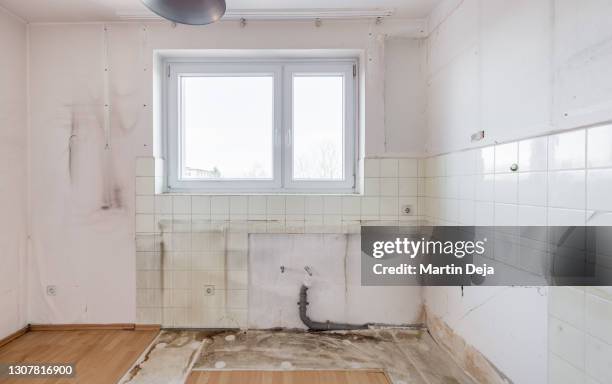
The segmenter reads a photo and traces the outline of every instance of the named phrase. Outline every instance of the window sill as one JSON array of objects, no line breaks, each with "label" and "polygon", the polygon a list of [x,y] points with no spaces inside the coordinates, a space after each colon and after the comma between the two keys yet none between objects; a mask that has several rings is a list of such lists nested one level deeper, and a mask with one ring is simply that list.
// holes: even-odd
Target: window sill
[{"label": "window sill", "polygon": [[311,196],[328,196],[351,197],[357,197],[366,196],[362,193],[358,192],[331,193],[319,192],[303,192],[299,193],[283,192],[217,192],[212,191],[208,192],[186,191],[184,192],[176,191],[178,192],[165,192],[157,193],[154,195],[171,196],[304,196],[302,197]]}]

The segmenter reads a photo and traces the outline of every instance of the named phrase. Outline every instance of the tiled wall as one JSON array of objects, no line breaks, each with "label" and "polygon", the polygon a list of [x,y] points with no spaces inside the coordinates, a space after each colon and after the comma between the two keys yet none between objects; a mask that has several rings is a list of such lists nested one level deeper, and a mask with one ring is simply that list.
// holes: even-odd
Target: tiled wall
[{"label": "tiled wall", "polygon": [[[612,124],[590,128],[574,130],[558,134],[429,158],[425,160],[424,199],[421,213],[435,223],[478,225],[612,225],[612,201],[609,197],[612,190]],[[514,172],[510,170],[512,164],[518,164],[518,171]]]},{"label": "tiled wall", "polygon": [[[409,224],[418,220],[418,189],[419,161],[415,159],[366,159],[364,166],[364,194],[352,196],[292,195],[172,195],[159,193],[161,180],[160,163],[153,158],[138,158],[136,166],[137,322],[179,327],[246,327],[248,313],[247,290],[248,273],[247,269],[248,233],[358,233],[361,225],[386,225]],[[215,295],[207,296],[204,289],[212,284],[216,287]],[[407,205],[413,207],[410,215],[400,214],[400,208]]]},{"label": "tiled wall", "polygon": [[[426,220],[440,224],[471,225],[612,225],[612,125],[603,125],[585,129],[579,129],[553,135],[434,157],[425,160],[424,197],[421,204],[422,214]],[[551,287],[549,291],[549,384],[604,384],[612,382],[612,287]],[[515,162],[519,171],[513,172],[509,169]]]}]

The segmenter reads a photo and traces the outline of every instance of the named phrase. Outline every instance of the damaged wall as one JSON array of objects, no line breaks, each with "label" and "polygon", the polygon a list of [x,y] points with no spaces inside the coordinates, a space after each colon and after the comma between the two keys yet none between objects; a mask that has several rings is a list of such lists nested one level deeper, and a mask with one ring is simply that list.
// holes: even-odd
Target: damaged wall
[{"label": "damaged wall", "polygon": [[[606,17],[611,11],[609,2],[597,0],[580,2],[561,0],[548,1],[446,0],[433,12],[431,36],[428,41],[428,152],[434,156],[426,161],[425,197],[420,204],[424,215],[433,223],[451,225],[612,225],[612,207],[599,191],[612,189],[612,176],[610,156],[612,105],[611,69],[612,65],[612,28]],[[610,356],[610,335],[598,325],[612,321],[608,291],[598,289],[470,288],[462,292],[459,288],[427,287],[425,295],[429,323],[443,323],[469,344],[474,346],[513,381],[519,383],[610,382],[610,362],[597,356]],[[470,143],[470,135],[479,130],[485,130],[485,140]],[[512,163],[519,164],[519,171],[513,174],[509,169]]]},{"label": "damaged wall", "polygon": [[[365,154],[371,157],[383,157],[419,147],[397,118],[390,117],[389,127],[385,128],[385,103],[393,105],[389,114],[403,113],[394,99],[403,97],[396,89],[385,91],[384,33],[373,22],[325,22],[318,28],[311,22],[249,22],[245,29],[237,22],[224,22],[202,28],[170,25],[162,22],[144,23],[31,25],[31,70],[32,254],[29,267],[29,293],[30,321],[34,323],[87,323],[132,322],[136,321],[135,256],[134,238],[137,225],[143,225],[142,216],[135,217],[134,158],[153,155],[153,51],[159,49],[229,49],[262,48],[275,49],[340,48],[365,50],[367,61],[365,116]],[[398,216],[398,191],[383,202],[377,187],[375,201],[370,202],[368,213],[378,217],[382,209],[392,217]],[[421,57],[421,46],[408,41],[394,43],[387,57],[392,62],[411,54]],[[388,82],[408,83],[421,75],[393,67]],[[46,295],[47,285],[57,285],[57,296]],[[408,128],[417,131],[424,129],[417,118]],[[412,204],[416,206],[416,183],[409,193]]]},{"label": "damaged wall", "polygon": [[[342,297],[346,290],[347,275],[351,277],[350,286],[357,275],[350,269],[339,267],[359,254],[356,250],[348,252],[344,234],[359,234],[361,225],[413,225],[418,218],[417,190],[418,164],[417,159],[365,159],[365,196],[315,195],[201,195],[155,194],[156,171],[160,161],[151,157],[137,158],[136,171],[137,322],[175,327],[206,327],[210,328],[260,326],[267,327],[271,324],[300,325],[287,320],[287,316],[296,315],[296,299],[299,288],[295,279],[295,267],[280,279],[278,289],[284,300],[275,302],[276,294],[267,291],[268,285],[257,283],[248,287],[249,282],[257,282],[260,274],[278,274],[281,265],[273,265],[272,257],[289,258],[296,263],[317,262],[316,269],[322,269],[320,241],[302,242],[303,253],[287,238],[300,238],[300,234],[334,234],[328,244],[333,253],[325,253],[337,268],[326,270],[319,282],[340,290],[329,294],[348,304]],[[397,291],[411,297],[399,308],[393,301],[377,298],[381,313],[376,313],[354,302],[350,302],[351,318],[370,322],[381,318],[383,312],[399,324],[421,322],[421,298],[417,290],[388,287],[371,287],[358,291],[366,296],[375,295],[398,299]],[[255,249],[259,262],[248,263],[250,249],[249,237],[266,234],[270,240]],[[413,206],[413,215],[399,215],[399,207],[405,204]],[[265,318],[260,318],[260,311],[275,307]],[[327,300],[314,308],[328,309]],[[356,267],[351,261],[346,267]],[[312,235],[309,239],[322,239]]]},{"label": "damaged wall", "polygon": [[26,68],[27,32],[25,23],[7,12],[0,7],[0,69],[0,142],[0,210],[4,219],[0,222],[0,312],[0,339],[24,327],[27,323],[25,270],[27,251],[27,138],[26,99]]},{"label": "damaged wall", "polygon": [[[329,321],[338,323],[361,324],[373,322],[387,324],[414,324],[421,323],[422,309],[420,305],[413,305],[421,302],[421,286],[377,287],[361,286],[361,251],[360,234],[334,234],[286,235],[252,234],[249,240],[249,327],[258,329],[283,328],[306,328],[300,320],[296,302],[300,288],[305,283],[308,287],[308,316],[315,321]],[[310,267],[312,277],[305,271],[304,266]]]}]

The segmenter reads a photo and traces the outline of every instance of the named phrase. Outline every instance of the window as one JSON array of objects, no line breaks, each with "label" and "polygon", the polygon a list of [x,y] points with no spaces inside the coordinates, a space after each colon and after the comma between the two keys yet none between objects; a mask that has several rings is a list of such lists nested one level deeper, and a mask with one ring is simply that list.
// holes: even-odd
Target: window
[{"label": "window", "polygon": [[239,192],[351,192],[355,191],[356,121],[356,64],[354,60],[284,61],[213,61],[201,62],[172,60],[166,63],[167,79],[165,86],[167,182],[168,189],[174,191]]}]

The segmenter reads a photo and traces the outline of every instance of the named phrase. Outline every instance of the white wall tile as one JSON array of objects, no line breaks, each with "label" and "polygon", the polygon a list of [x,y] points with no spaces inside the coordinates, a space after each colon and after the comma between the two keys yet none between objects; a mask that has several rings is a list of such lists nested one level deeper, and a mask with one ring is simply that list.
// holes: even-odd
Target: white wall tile
[{"label": "white wall tile", "polygon": [[209,215],[211,212],[211,200],[209,196],[192,196],[192,214],[201,215]]},{"label": "white wall tile", "polygon": [[548,208],[548,214],[547,212],[549,226],[580,226],[585,225],[586,215],[584,210],[567,209],[557,208]]},{"label": "white wall tile", "polygon": [[547,172],[528,172],[528,173],[519,173],[518,190],[518,200],[519,204],[524,205],[547,206]]},{"label": "white wall tile", "polygon": [[475,200],[475,178],[481,176],[466,175],[459,178],[459,198],[465,200]]},{"label": "white wall tile", "polygon": [[493,173],[495,169],[495,151],[494,147],[485,147],[477,150],[475,157],[475,170],[477,174]]},{"label": "white wall tile", "polygon": [[446,176],[457,176],[461,175],[466,174],[464,168],[465,164],[462,164],[463,154],[466,152],[455,152],[444,156],[446,166]]},{"label": "white wall tile", "polygon": [[336,196],[323,196],[323,206],[324,210],[323,211],[325,215],[342,215],[342,197]]},{"label": "white wall tile", "polygon": [[495,193],[494,199],[496,203],[516,204],[518,200],[518,174],[496,174],[495,177],[494,187]]},{"label": "white wall tile", "polygon": [[418,159],[399,159],[398,168],[398,177],[418,177]]},{"label": "white wall tile", "polygon": [[248,198],[245,196],[230,196],[230,220],[246,220],[248,213]]},{"label": "white wall tile", "polygon": [[303,220],[305,212],[305,196],[286,196],[286,214],[289,220]]},{"label": "white wall tile", "polygon": [[446,198],[457,199],[459,198],[459,188],[460,178],[463,176],[453,176],[449,177],[446,177],[445,180],[443,196]]},{"label": "white wall tile", "polygon": [[173,205],[172,196],[168,195],[155,195],[155,213],[163,215],[171,215],[173,210]]},{"label": "white wall tile", "polygon": [[548,164],[550,170],[579,169],[585,167],[586,158],[585,147],[585,130],[579,130],[562,133],[557,135],[549,136],[548,152],[549,156]]},{"label": "white wall tile", "polygon": [[586,173],[583,169],[579,171],[558,171],[549,173],[548,190],[549,207],[577,209],[585,209],[586,205],[585,187],[586,177]]},{"label": "white wall tile", "polygon": [[381,217],[395,217],[399,215],[398,199],[391,197],[380,197],[380,213]]},{"label": "white wall tile", "polygon": [[383,177],[388,177],[397,178],[398,176],[398,159],[381,159],[380,162],[380,176]]},{"label": "white wall tile", "polygon": [[553,353],[567,361],[574,366],[580,369],[584,369],[585,351],[585,335],[583,331],[553,317],[549,317],[549,348]]},{"label": "white wall tile", "polygon": [[135,225],[135,229],[137,233],[150,233],[156,231],[155,220],[155,216],[147,214],[136,214]]},{"label": "white wall tile", "polygon": [[[608,169],[587,170],[587,209],[599,211],[607,211],[612,212],[612,168]],[[609,143],[611,149],[612,147],[612,143]]]},{"label": "white wall tile", "polygon": [[248,215],[247,215],[249,219],[258,220],[262,220],[266,218],[267,200],[266,196],[249,196],[248,201]]},{"label": "white wall tile", "polygon": [[585,329],[588,334],[607,343],[607,344],[612,345],[612,301],[606,300],[600,297],[593,295],[586,295],[586,304],[585,321],[586,325]]},{"label": "white wall tile", "polygon": [[365,161],[364,171],[365,175],[366,178],[373,177],[380,177],[380,171],[381,167],[379,159],[372,159],[367,158]]},{"label": "white wall tile", "polygon": [[463,225],[475,225],[475,205],[474,201],[470,200],[461,200],[458,202],[459,206],[459,216],[458,221]]},{"label": "white wall tile", "polygon": [[592,211],[587,211],[586,213],[587,221],[586,225],[591,226],[612,226],[612,213],[608,212]]},{"label": "white wall tile", "polygon": [[418,194],[418,179],[414,178],[400,178],[398,182],[398,196],[408,197],[417,196]]},{"label": "white wall tile", "polygon": [[543,207],[519,205],[518,212],[518,226],[547,226],[547,208]]},{"label": "white wall tile", "polygon": [[518,206],[513,204],[501,204],[497,203],[499,204],[495,204],[495,217],[494,224],[497,226],[516,226],[518,223]]},{"label": "white wall tile", "polygon": [[477,201],[475,205],[475,225],[480,226],[491,226],[495,223],[494,219],[495,207],[493,203],[485,202],[479,202]]},{"label": "white wall tile", "polygon": [[191,214],[191,196],[173,196],[172,198],[173,210],[173,214]]},{"label": "white wall tile", "polygon": [[211,216],[213,220],[225,220],[229,219],[229,196],[212,196],[211,199]]},{"label": "white wall tile", "polygon": [[542,137],[525,140],[519,142],[518,147],[519,155],[518,159],[520,173],[521,172],[546,171],[548,167],[548,137]]},{"label": "white wall tile", "polygon": [[585,384],[585,375],[583,371],[575,367],[565,360],[560,357],[553,354],[549,353],[549,371],[548,384]]},{"label": "white wall tile", "polygon": [[143,213],[154,214],[155,212],[154,196],[150,196],[149,195],[145,196],[136,196],[135,205],[136,214],[137,213]]},{"label": "white wall tile", "polygon": [[364,184],[365,194],[367,196],[379,196],[380,194],[380,178],[365,178]]},{"label": "white wall tile", "polygon": [[475,176],[475,201],[481,201],[490,202],[494,201],[495,195],[495,179],[493,174],[488,174],[484,175],[479,175]]},{"label": "white wall tile", "polygon": [[512,164],[518,164],[518,142],[514,142],[495,146],[495,173],[506,173],[511,172],[511,168]]},{"label": "white wall tile", "polygon": [[267,215],[269,219],[275,216],[281,215],[285,215],[285,196],[267,196]]},{"label": "white wall tile", "polygon": [[612,125],[606,125],[604,126],[595,127],[587,129],[588,145],[588,154],[587,152],[588,167],[612,167]]},{"label": "white wall tile", "polygon": [[306,215],[319,215],[323,214],[323,197],[321,196],[307,196],[305,199],[305,211]]},{"label": "white wall tile", "polygon": [[378,218],[380,211],[379,203],[380,205],[380,198],[376,197],[363,197],[361,204],[361,217],[366,220]]},{"label": "white wall tile", "polygon": [[578,329],[584,329],[584,324],[585,292],[583,287],[549,287],[549,313],[553,316],[573,326]]},{"label": "white wall tile", "polygon": [[399,189],[398,180],[397,178],[380,178],[380,196],[384,196],[391,197],[398,196]]},{"label": "white wall tile", "polygon": [[606,343],[593,337],[587,336],[586,339],[586,354],[585,358],[586,362],[586,370],[589,374],[591,376],[603,383],[609,383],[612,376],[612,345]]},{"label": "white wall tile", "polygon": [[361,197],[346,196],[348,197],[342,197],[342,216],[347,217],[356,216],[358,221],[361,213]]}]

